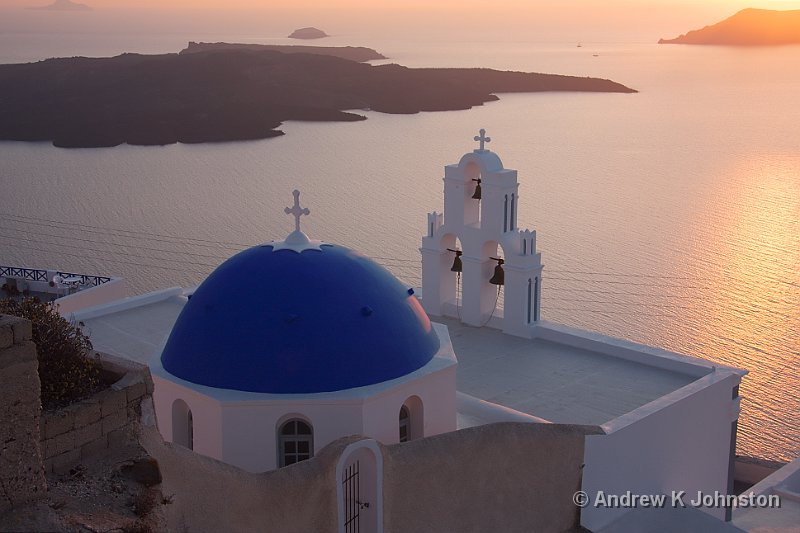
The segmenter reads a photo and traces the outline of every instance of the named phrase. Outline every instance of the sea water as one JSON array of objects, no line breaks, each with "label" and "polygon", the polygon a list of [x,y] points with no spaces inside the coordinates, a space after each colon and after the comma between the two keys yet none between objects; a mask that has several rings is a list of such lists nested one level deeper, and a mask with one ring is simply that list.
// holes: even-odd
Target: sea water
[{"label": "sea water", "polygon": [[[0,142],[0,263],[126,277],[135,293],[173,286],[195,286],[223,260],[244,247],[286,236],[294,222],[282,213],[296,187],[313,214],[302,222],[311,237],[352,247],[378,259],[411,285],[420,284],[419,247],[428,212],[442,209],[443,168],[474,148],[477,129],[485,127],[506,167],[520,171],[519,227],[536,229],[544,264],[542,317],[748,369],[743,385],[738,453],[787,461],[800,454],[800,140],[800,47],[752,48],[665,46],[641,42],[542,41],[522,33],[514,38],[431,34],[410,39],[395,35],[342,35],[319,44],[372,46],[400,64],[416,67],[485,67],[609,78],[639,90],[638,94],[549,93],[500,95],[500,100],[471,110],[398,116],[363,111],[366,121],[354,123],[286,123],[283,137],[260,141],[155,147],[120,146],[108,149],[58,149],[46,143]],[[59,55],[110,55],[126,49],[149,53],[175,51],[190,39],[286,43],[279,33],[207,35],[163,33],[151,36],[57,33],[0,35],[0,61],[21,62]]]}]

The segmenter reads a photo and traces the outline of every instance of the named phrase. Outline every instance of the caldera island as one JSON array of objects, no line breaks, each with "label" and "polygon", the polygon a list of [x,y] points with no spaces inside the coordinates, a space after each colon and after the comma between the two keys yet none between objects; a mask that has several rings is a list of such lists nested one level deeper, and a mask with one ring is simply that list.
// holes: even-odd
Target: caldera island
[{"label": "caldera island", "polygon": [[800,44],[800,10],[778,11],[752,8],[740,11],[731,17],[719,23],[696,30],[691,31],[674,39],[660,39],[659,44],[731,45],[738,46],[760,46]]},{"label": "caldera island", "polygon": [[325,121],[359,121],[367,118],[351,110],[367,110],[396,114],[468,109],[498,99],[496,93],[563,91],[634,93],[632,88],[605,79],[472,68],[409,68],[395,64],[374,65],[319,53],[289,53],[268,49],[214,46],[190,53],[155,55],[124,54],[113,58],[60,58],[25,64],[0,65],[0,140],[49,141],[59,147],[107,147],[122,144],[155,145],[260,139],[283,135],[278,126],[286,120]]}]

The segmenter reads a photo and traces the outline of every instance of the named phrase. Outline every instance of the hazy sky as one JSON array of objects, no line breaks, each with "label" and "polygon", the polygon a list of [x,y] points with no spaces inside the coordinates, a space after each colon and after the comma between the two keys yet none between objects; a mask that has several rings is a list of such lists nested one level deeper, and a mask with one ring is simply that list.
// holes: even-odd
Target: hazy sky
[{"label": "hazy sky", "polygon": [[[100,9],[129,8],[147,8],[218,9],[222,10],[241,9],[263,10],[278,9],[318,9],[322,10],[365,9],[373,10],[426,11],[479,9],[483,11],[495,11],[499,9],[511,9],[525,11],[533,11],[548,6],[580,6],[585,9],[611,10],[622,7],[637,9],[648,5],[667,6],[678,11],[690,10],[715,11],[722,13],[731,13],[746,7],[757,7],[773,9],[800,9],[800,0],[697,0],[693,1],[669,0],[570,0],[563,1],[511,0],[339,0],[335,1],[315,0],[113,0],[75,0]],[[29,7],[52,3],[52,0],[0,0],[0,7]]]},{"label": "hazy sky", "polygon": [[777,9],[800,9],[800,0],[279,0],[74,0],[96,8],[92,13],[74,13],[30,11],[23,8],[49,4],[54,0],[0,0],[0,36],[25,32],[36,32],[44,35],[59,32],[81,33],[94,32],[182,33],[186,34],[250,32],[257,36],[284,35],[292,29],[305,26],[317,26],[333,35],[350,36],[357,40],[370,34],[414,38],[415,34],[433,36],[441,29],[442,34],[461,31],[466,39],[512,39],[529,38],[546,40],[567,39],[609,41],[654,41],[661,37],[674,37],[689,30],[715,23],[746,7]]}]

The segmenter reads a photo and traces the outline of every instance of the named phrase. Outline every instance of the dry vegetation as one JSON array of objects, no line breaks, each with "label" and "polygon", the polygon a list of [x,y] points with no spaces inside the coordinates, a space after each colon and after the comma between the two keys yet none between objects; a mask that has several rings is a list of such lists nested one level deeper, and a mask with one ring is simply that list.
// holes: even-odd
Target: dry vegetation
[{"label": "dry vegetation", "polygon": [[35,298],[25,298],[20,300],[12,299],[0,299],[0,313],[26,318],[32,322],[32,340],[37,346],[42,405],[44,409],[55,409],[87,397],[102,387],[100,366],[88,356],[93,352],[91,342],[78,326],[72,324],[62,317],[52,304],[42,302]]}]

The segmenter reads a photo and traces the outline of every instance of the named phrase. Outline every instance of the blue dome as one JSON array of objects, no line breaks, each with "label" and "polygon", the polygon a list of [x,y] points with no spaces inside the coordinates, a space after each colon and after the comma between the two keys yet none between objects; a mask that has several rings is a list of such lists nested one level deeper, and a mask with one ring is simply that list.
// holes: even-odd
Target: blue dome
[{"label": "blue dome", "polygon": [[161,357],[163,368],[176,377],[198,384],[219,388],[268,393],[309,393],[333,391],[374,384],[409,374],[425,365],[439,349],[439,340],[421,306],[410,290],[384,268],[354,251],[335,245],[322,245],[319,250],[305,250],[300,253],[285,249],[274,251],[271,244],[247,249],[224,262],[197,288],[177,319]]}]

